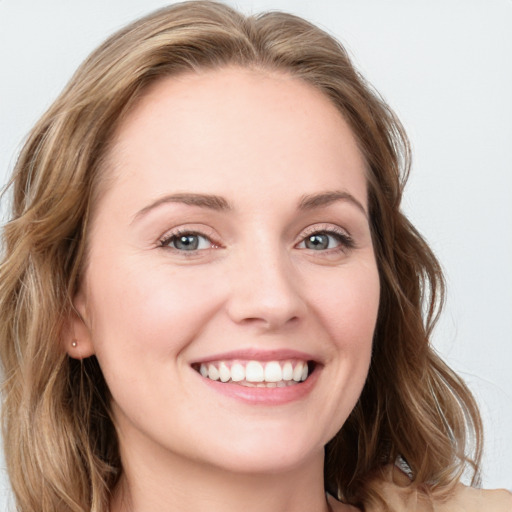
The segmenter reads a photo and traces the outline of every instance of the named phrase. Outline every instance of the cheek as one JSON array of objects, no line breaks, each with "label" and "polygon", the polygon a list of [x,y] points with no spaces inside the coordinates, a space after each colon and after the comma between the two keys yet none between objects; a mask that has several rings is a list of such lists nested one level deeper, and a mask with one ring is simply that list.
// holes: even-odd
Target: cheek
[{"label": "cheek", "polygon": [[366,381],[371,361],[373,338],[378,313],[380,293],[380,283],[376,264],[371,262],[365,265],[344,269],[336,278],[332,278],[324,283],[326,292],[317,297],[317,314],[322,320],[332,342],[332,365],[330,379],[332,386],[332,398],[334,403],[331,421],[328,424],[325,439],[329,440],[339,431],[357,402]]},{"label": "cheek", "polygon": [[150,348],[159,350],[160,354],[178,351],[192,339],[201,325],[218,309],[220,301],[216,299],[211,289],[207,294],[201,272],[196,269],[194,276],[184,269],[173,272],[164,264],[155,266],[123,264],[118,262],[115,269],[106,267],[97,272],[92,268],[89,278],[88,308],[90,312],[93,340],[97,352],[121,350],[135,353]]},{"label": "cheek", "polygon": [[201,274],[194,279],[186,272],[171,273],[166,266],[131,265],[127,262],[117,261],[115,266],[104,266],[100,269],[91,268],[88,276],[88,308],[91,320],[91,336],[94,350],[115,402],[122,405],[123,409],[136,421],[143,424],[146,409],[141,405],[151,403],[159,397],[167,403],[173,403],[171,394],[157,395],[155,389],[172,391],[174,379],[181,367],[175,365],[181,354],[197,336],[201,328],[215,312],[219,302],[206,293]]},{"label": "cheek", "polygon": [[320,283],[315,287],[317,291],[311,301],[315,306],[317,314],[321,318],[331,337],[342,349],[346,350],[351,348],[360,350],[366,348],[370,351],[379,307],[380,287],[379,277],[375,262],[370,262],[366,264],[342,268],[339,272]]}]

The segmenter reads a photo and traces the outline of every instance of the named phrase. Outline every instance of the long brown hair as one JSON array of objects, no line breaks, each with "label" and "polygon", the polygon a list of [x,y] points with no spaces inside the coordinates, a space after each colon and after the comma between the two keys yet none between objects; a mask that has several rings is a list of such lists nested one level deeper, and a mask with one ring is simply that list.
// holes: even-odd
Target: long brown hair
[{"label": "long brown hair", "polygon": [[110,493],[122,472],[115,430],[109,415],[109,394],[95,357],[79,362],[66,356],[61,340],[83,267],[90,212],[100,193],[113,132],[147,86],[164,76],[231,65],[285,72],[316,87],[328,97],[350,125],[366,160],[372,236],[381,280],[380,307],[369,374],[360,399],[341,431],[325,446],[325,488],[346,502],[362,507],[380,499],[374,482],[382,468],[399,460],[410,475],[413,484],[430,491],[447,491],[459,478],[469,462],[477,473],[481,447],[481,423],[476,405],[464,382],[441,361],[428,342],[443,301],[444,285],[440,266],[425,241],[400,211],[401,197],[411,162],[408,141],[399,120],[352,65],[343,47],[319,28],[295,16],[277,12],[247,17],[220,3],[199,1],[172,5],[131,24],[107,40],[81,66],[63,92],[33,129],[17,161],[12,180],[12,217],[3,230],[4,254],[0,269],[0,351],[4,372],[3,424],[6,461],[20,512],[78,511],[105,512],[108,508]]}]

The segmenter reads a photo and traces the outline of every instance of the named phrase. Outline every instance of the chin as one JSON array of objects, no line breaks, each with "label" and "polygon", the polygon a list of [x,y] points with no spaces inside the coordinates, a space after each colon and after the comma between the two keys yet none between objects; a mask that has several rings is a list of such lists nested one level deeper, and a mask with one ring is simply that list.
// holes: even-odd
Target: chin
[{"label": "chin", "polygon": [[263,452],[257,454],[253,452],[245,453],[238,453],[235,457],[228,461],[224,460],[222,466],[223,470],[233,473],[243,475],[258,475],[281,474],[291,472],[309,463],[313,460],[323,456],[323,450],[313,453],[306,452],[301,454],[277,453],[269,453]]},{"label": "chin", "polygon": [[311,436],[297,432],[283,432],[277,433],[271,430],[266,430],[256,434],[252,433],[238,437],[231,437],[229,446],[218,446],[216,450],[211,449],[210,454],[219,453],[220,457],[215,457],[215,463],[222,461],[220,465],[227,471],[242,474],[267,474],[288,472],[309,463],[317,459],[323,461],[324,451],[324,444],[322,440],[313,445]]}]

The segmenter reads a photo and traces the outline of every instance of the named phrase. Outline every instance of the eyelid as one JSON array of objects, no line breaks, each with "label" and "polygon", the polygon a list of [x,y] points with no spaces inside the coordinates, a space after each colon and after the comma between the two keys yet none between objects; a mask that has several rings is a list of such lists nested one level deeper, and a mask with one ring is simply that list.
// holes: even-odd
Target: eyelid
[{"label": "eyelid", "polygon": [[336,224],[326,223],[320,223],[311,225],[303,229],[299,236],[299,241],[301,241],[308,236],[318,233],[331,233],[346,237],[351,239],[352,237],[347,229],[342,228]]},{"label": "eyelid", "polygon": [[334,248],[333,248],[318,252],[323,252],[352,249],[356,246],[353,238],[347,230],[334,224],[326,223],[319,224],[315,224],[307,227],[301,232],[300,237],[295,246],[305,242],[306,238],[315,234],[323,234],[338,236],[340,245]]},{"label": "eyelid", "polygon": [[185,226],[181,225],[181,226],[173,228],[165,232],[158,240],[158,247],[175,251],[181,253],[187,252],[166,245],[173,239],[185,235],[191,235],[203,237],[211,243],[211,247],[207,249],[200,249],[188,251],[190,253],[201,252],[209,249],[218,248],[222,246],[218,239],[218,237],[212,229],[205,226],[197,227],[197,225]]}]

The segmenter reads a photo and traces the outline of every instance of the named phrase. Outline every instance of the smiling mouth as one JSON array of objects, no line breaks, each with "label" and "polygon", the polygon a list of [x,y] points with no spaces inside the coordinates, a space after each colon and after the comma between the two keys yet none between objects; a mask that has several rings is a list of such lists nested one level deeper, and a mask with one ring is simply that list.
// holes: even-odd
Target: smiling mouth
[{"label": "smiling mouth", "polygon": [[281,361],[271,361],[261,362],[256,360],[244,361],[240,360],[232,361],[214,361],[195,364],[191,366],[204,378],[222,383],[227,383],[236,384],[247,387],[270,388],[295,386],[307,380],[314,370],[316,365],[314,361],[310,361],[292,359]]}]

